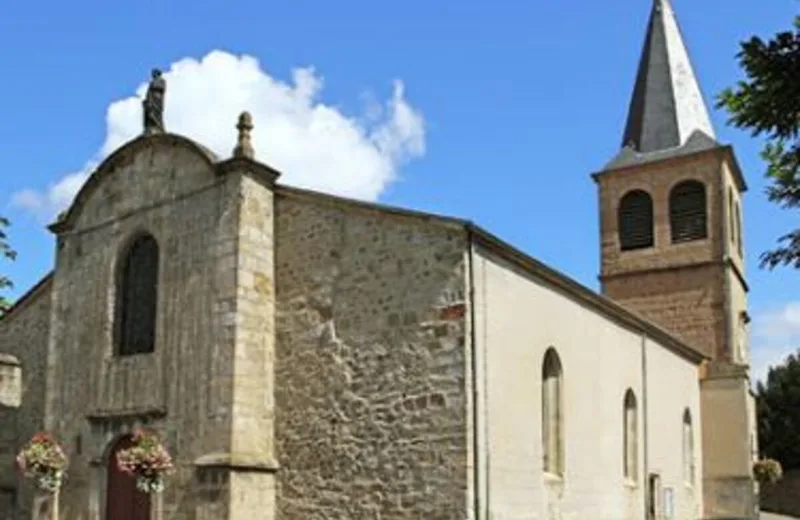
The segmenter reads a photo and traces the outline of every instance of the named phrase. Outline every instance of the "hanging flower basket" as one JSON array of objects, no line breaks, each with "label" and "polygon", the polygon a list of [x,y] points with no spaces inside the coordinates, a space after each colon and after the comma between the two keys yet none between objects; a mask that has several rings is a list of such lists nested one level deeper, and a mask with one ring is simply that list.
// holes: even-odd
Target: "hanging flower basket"
[{"label": "hanging flower basket", "polygon": [[67,457],[62,449],[49,433],[41,432],[34,435],[30,441],[25,445],[16,457],[16,463],[21,472],[27,477],[33,479],[39,488],[50,493],[55,493],[61,487],[67,465]]},{"label": "hanging flower basket", "polygon": [[783,473],[781,464],[775,460],[766,458],[768,459],[761,459],[754,463],[753,470],[755,479],[762,485],[774,484],[782,478]]},{"label": "hanging flower basket", "polygon": [[132,476],[136,479],[136,486],[140,491],[150,494],[161,493],[164,489],[164,477],[173,471],[173,465],[171,457],[156,435],[144,430],[137,430],[133,436],[133,446],[117,453],[117,466],[122,472]]}]

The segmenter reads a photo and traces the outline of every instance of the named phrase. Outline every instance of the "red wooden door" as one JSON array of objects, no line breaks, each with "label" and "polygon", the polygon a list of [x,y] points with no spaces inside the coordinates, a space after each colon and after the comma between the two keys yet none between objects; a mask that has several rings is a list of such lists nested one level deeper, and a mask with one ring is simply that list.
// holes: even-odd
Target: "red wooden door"
[{"label": "red wooden door", "polygon": [[106,501],[106,520],[150,520],[150,499],[149,495],[138,490],[134,478],[120,471],[117,466],[117,453],[132,446],[132,438],[127,436],[122,438],[116,443],[111,451],[108,461]]}]

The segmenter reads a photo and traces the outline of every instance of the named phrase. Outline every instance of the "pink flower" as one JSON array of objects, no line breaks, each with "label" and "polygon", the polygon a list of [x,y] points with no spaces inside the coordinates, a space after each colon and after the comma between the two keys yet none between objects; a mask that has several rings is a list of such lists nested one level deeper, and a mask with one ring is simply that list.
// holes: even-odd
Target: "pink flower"
[{"label": "pink flower", "polygon": [[63,451],[50,434],[45,432],[39,432],[33,436],[29,442],[24,446],[15,459],[16,464],[20,471],[27,477],[36,479],[39,486],[50,491],[57,489],[61,484],[62,477],[67,464],[67,458]]},{"label": "pink flower", "polygon": [[132,436],[133,446],[125,450],[120,451],[117,455],[117,465],[121,471],[133,476],[157,476],[171,471],[173,467],[171,457],[155,435],[142,429],[137,429]]}]

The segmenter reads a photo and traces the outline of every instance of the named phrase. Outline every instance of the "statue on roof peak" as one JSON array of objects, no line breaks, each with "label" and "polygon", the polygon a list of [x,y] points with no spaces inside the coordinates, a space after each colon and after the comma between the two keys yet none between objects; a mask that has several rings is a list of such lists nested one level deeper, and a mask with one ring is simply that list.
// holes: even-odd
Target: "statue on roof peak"
[{"label": "statue on roof peak", "polygon": [[143,107],[144,133],[147,135],[157,133],[163,133],[165,130],[163,120],[164,101],[166,88],[166,82],[163,77],[162,72],[158,69],[153,69],[151,75],[151,79],[146,96],[142,103]]}]

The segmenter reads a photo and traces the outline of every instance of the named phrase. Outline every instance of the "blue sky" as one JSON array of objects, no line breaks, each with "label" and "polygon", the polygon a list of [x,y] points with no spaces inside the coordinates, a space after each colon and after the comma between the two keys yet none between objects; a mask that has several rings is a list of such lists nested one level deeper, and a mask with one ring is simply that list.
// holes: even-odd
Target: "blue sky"
[{"label": "blue sky", "polygon": [[[617,152],[650,6],[649,0],[615,0],[611,2],[436,2],[411,0],[401,3],[354,1],[326,2],[177,2],[158,7],[104,2],[15,2],[3,7],[0,16],[0,67],[6,73],[1,84],[0,213],[12,218],[11,238],[20,255],[17,263],[0,265],[17,283],[10,296],[19,296],[52,266],[53,242],[44,225],[53,202],[45,193],[69,173],[82,172],[128,134],[139,102],[133,99],[154,65],[174,73],[167,96],[167,124],[210,139],[215,150],[233,142],[236,111],[257,103],[256,133],[266,126],[259,157],[298,168],[298,175],[284,170],[286,180],[407,207],[469,218],[544,261],[595,289],[598,266],[597,194],[589,176]],[[719,140],[733,144],[751,188],[745,199],[745,235],[749,266],[751,314],[755,317],[754,360],[757,365],[778,361],[787,348],[800,346],[800,276],[789,270],[766,272],[757,268],[757,255],[797,222],[797,216],[766,203],[758,150],[762,142],[725,125],[725,113],[712,111]],[[742,0],[672,0],[706,99],[741,77],[735,58],[739,41],[753,33],[765,35],[788,28],[798,5],[794,2],[750,2]],[[318,147],[318,133],[305,128],[295,142],[279,132],[289,113],[304,121],[318,116],[342,134],[325,149],[301,158],[302,150]],[[214,60],[202,60],[217,49],[221,69],[250,79],[238,81],[236,100],[219,99],[226,80],[211,71]],[[313,171],[317,164],[336,164],[327,175]],[[241,65],[241,55],[257,58],[258,64]],[[292,69],[313,67],[294,81]]]}]

